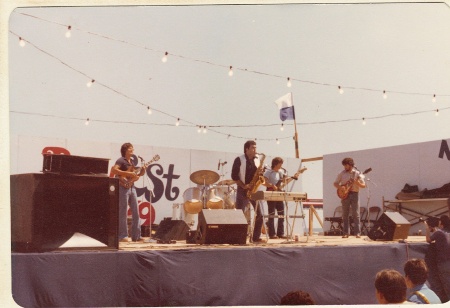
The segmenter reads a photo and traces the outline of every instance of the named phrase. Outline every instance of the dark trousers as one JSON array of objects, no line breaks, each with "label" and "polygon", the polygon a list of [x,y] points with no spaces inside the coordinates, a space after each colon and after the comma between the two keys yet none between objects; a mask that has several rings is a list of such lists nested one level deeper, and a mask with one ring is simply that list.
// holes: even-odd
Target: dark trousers
[{"label": "dark trousers", "polygon": [[256,212],[255,219],[254,229],[253,231],[252,240],[255,241],[259,239],[261,234],[261,229],[263,224],[263,220],[262,211],[260,207],[260,204],[258,204],[254,201],[247,198],[246,195],[245,191],[238,189],[236,197],[236,209],[240,209],[244,211],[245,213],[245,209],[248,204],[251,203]]},{"label": "dark trousers", "polygon": [[[281,201],[269,201],[267,202],[268,206],[268,216],[269,214],[268,223],[269,236],[272,237],[276,235],[280,237],[284,235],[284,207],[284,203]],[[274,223],[275,218],[273,217],[275,214],[275,210],[277,211],[277,215],[279,216],[283,216],[283,217],[278,217],[277,230],[275,234],[275,230]]]}]

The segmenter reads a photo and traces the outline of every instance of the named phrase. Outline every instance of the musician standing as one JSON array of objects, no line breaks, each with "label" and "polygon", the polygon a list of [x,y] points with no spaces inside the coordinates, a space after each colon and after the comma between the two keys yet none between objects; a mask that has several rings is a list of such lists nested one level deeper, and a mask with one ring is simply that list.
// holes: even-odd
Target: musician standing
[{"label": "musician standing", "polygon": [[244,154],[235,158],[233,163],[231,176],[237,185],[236,204],[236,208],[245,211],[246,206],[250,203],[254,208],[256,213],[255,222],[252,238],[253,243],[262,243],[267,242],[263,239],[260,239],[262,224],[263,226],[263,221],[262,212],[260,206],[256,206],[256,202],[247,198],[246,193],[251,188],[249,184],[252,180],[260,164],[260,160],[257,156],[256,147],[256,141],[250,140],[244,144]]},{"label": "musician standing", "polygon": [[127,179],[130,183],[130,187],[126,187],[120,181],[119,190],[119,242],[129,242],[127,226],[127,217],[128,205],[130,206],[132,217],[132,223],[130,232],[132,241],[137,242],[142,242],[140,225],[139,220],[139,210],[137,200],[137,195],[135,187],[133,183],[138,179],[141,174],[138,175],[133,171],[134,167],[132,160],[132,156],[134,152],[133,144],[129,143],[124,143],[121,147],[121,153],[122,157],[118,158],[114,165],[111,169],[111,173],[122,178]]},{"label": "musician standing", "polygon": [[339,173],[333,185],[339,190],[342,186],[347,186],[349,190],[347,197],[341,200],[342,206],[343,228],[343,238],[348,238],[350,231],[349,219],[350,209],[355,227],[355,234],[357,238],[360,238],[360,211],[359,192],[360,188],[365,188],[366,186],[365,182],[361,174],[354,166],[354,162],[352,158],[344,158],[342,161],[342,165],[344,166],[344,170]]},{"label": "musician standing", "polygon": [[[272,239],[282,238],[286,238],[284,235],[284,205],[283,201],[267,201],[268,207],[268,212],[269,216],[268,221],[269,238]],[[284,161],[281,157],[276,157],[272,159],[271,169],[265,171],[264,175],[267,185],[267,191],[274,191],[278,190],[278,184],[287,179],[284,179],[285,175],[281,171],[282,166]],[[277,211],[278,219],[277,230],[275,233],[274,221],[275,209]]]}]

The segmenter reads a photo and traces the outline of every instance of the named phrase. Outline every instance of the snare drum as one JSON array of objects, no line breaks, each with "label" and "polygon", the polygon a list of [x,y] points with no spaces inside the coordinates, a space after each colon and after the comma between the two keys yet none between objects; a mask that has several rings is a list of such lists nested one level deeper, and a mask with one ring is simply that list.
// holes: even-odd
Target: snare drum
[{"label": "snare drum", "polygon": [[197,214],[202,210],[203,206],[201,199],[201,192],[199,188],[195,187],[191,187],[186,190],[183,194],[184,204],[184,209],[186,213],[193,214]]}]

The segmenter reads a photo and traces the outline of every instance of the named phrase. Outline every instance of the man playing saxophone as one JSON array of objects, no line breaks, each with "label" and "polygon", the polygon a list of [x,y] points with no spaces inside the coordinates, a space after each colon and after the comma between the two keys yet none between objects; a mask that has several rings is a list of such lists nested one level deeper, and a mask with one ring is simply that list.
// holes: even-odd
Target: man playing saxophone
[{"label": "man playing saxophone", "polygon": [[255,205],[257,203],[249,198],[248,193],[256,190],[259,185],[264,184],[258,179],[260,178],[264,179],[261,173],[263,170],[263,162],[258,158],[256,150],[256,141],[250,140],[244,144],[244,154],[235,158],[233,164],[231,177],[237,184],[236,204],[236,208],[245,211],[246,206],[250,203],[255,210],[256,214],[254,228],[252,236],[252,243],[263,243],[267,241],[260,238],[263,221],[262,211],[260,207]]}]

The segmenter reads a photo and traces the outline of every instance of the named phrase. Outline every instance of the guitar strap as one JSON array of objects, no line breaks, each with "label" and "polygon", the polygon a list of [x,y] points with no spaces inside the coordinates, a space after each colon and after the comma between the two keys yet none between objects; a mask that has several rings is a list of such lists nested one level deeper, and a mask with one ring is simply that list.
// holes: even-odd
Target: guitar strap
[{"label": "guitar strap", "polygon": [[418,291],[415,291],[413,294],[417,295],[425,304],[430,304],[430,303],[426,296],[422,293]]}]

